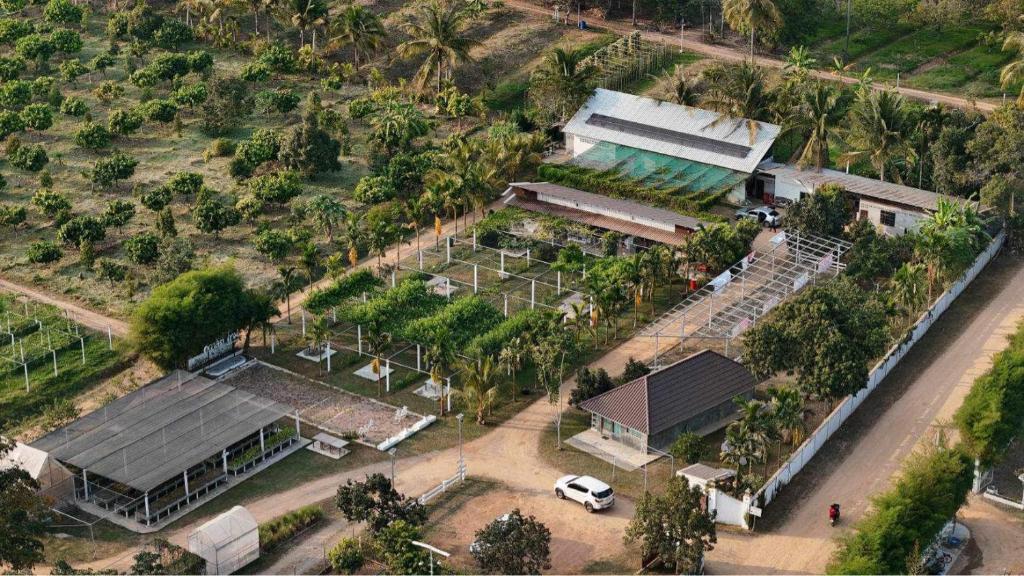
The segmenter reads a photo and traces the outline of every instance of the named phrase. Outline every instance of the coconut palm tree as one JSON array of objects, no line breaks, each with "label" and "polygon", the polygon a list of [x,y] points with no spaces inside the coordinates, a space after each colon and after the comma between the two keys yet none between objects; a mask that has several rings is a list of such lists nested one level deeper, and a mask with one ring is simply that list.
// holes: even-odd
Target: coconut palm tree
[{"label": "coconut palm tree", "polygon": [[803,402],[799,390],[792,388],[773,388],[768,388],[770,414],[772,415],[773,425],[779,429],[780,448],[782,441],[789,442],[793,447],[797,446],[802,442],[805,431],[805,424],[803,416]]},{"label": "coconut palm tree", "polygon": [[722,7],[723,19],[735,30],[748,30],[750,35],[750,49],[751,63],[754,59],[755,33],[759,30],[769,32],[779,29],[783,24],[783,16],[773,0],[723,0]]},{"label": "coconut palm tree", "polygon": [[565,122],[570,113],[575,111],[590,95],[594,87],[596,69],[588,60],[588,56],[584,50],[567,50],[556,48],[546,54],[540,66],[533,72],[530,82],[531,98],[544,108],[553,108],[558,121]]},{"label": "coconut palm tree", "polygon": [[685,106],[697,106],[700,100],[700,79],[688,77],[683,66],[677,64],[672,75],[654,78],[660,78],[657,92],[661,98],[672,101],[674,103]]},{"label": "coconut palm tree", "polygon": [[807,80],[817,61],[810,53],[806,47],[801,45],[792,47],[787,55],[783,69],[785,77],[796,85],[801,85]]},{"label": "coconut palm tree", "polygon": [[920,264],[904,263],[893,275],[891,279],[888,292],[892,304],[905,310],[912,315],[919,311],[928,299],[928,279],[925,265]]},{"label": "coconut palm tree", "polygon": [[507,371],[510,383],[512,402],[516,403],[516,387],[517,389],[516,375],[517,371],[522,368],[524,360],[527,354],[528,348],[524,343],[521,337],[517,336],[509,340],[502,349],[499,354],[499,366]]},{"label": "coconut palm tree", "polygon": [[251,335],[254,330],[261,329],[263,336],[263,344],[266,345],[266,335],[268,330],[273,330],[272,318],[278,315],[278,309],[274,303],[275,297],[274,292],[249,290],[250,295],[249,299],[252,304],[248,309],[248,314],[246,322],[246,332],[243,344],[243,352],[247,352],[249,348]]},{"label": "coconut palm tree", "polygon": [[376,377],[376,381],[378,390],[378,396],[383,396],[382,379],[382,356],[386,353],[392,342],[392,335],[384,330],[380,320],[369,323],[366,327],[366,338],[369,351],[373,357],[371,365],[372,370]]},{"label": "coconut palm tree", "polygon": [[439,400],[441,417],[445,412],[445,392],[446,374],[455,358],[455,352],[451,344],[452,340],[444,329],[443,333],[437,335],[432,344],[427,347],[425,358],[429,366],[429,372],[430,378],[440,391]]},{"label": "coconut palm tree", "polygon": [[382,259],[393,240],[396,235],[396,229],[394,224],[381,220],[374,223],[368,232],[367,239],[370,252],[376,255],[378,266],[378,273],[382,275],[383,269]]},{"label": "coconut palm tree", "polygon": [[426,56],[415,78],[416,87],[421,91],[425,89],[431,77],[436,77],[436,91],[440,93],[443,77],[450,77],[451,71],[459,62],[472,60],[469,54],[470,49],[480,43],[465,35],[466,22],[469,16],[462,8],[461,4],[454,0],[432,0],[417,7],[413,17],[404,24],[403,30],[411,38],[397,46],[397,52],[403,59],[422,55]]},{"label": "coconut palm tree", "polygon": [[307,333],[307,338],[310,344],[310,352],[317,355],[318,371],[318,375],[322,375],[322,366],[323,348],[329,337],[329,331],[324,317],[319,317],[315,319]]},{"label": "coconut palm tree", "polygon": [[353,64],[358,69],[364,59],[379,51],[384,46],[386,33],[379,17],[364,6],[359,4],[348,4],[330,24],[330,31],[331,37],[328,42],[329,49],[339,49],[351,45],[353,52]]},{"label": "coconut palm tree", "polygon": [[485,356],[474,360],[459,361],[458,371],[462,374],[463,382],[462,390],[457,392],[467,407],[475,410],[477,424],[486,425],[486,419],[497,400],[498,389],[494,384],[494,364],[492,356]]},{"label": "coconut palm tree", "polygon": [[773,107],[774,99],[767,85],[763,70],[753,64],[745,62],[739,66],[712,68],[705,72],[705,81],[710,85],[701,103],[706,107],[722,114],[712,125],[727,121],[735,121],[734,130],[746,126],[751,144],[755,143],[760,126],[760,120],[769,120]]},{"label": "coconut palm tree", "polygon": [[912,127],[908,111],[902,96],[897,93],[889,91],[876,91],[861,97],[853,108],[850,120],[851,126],[846,142],[850,151],[840,156],[840,161],[855,161],[866,157],[879,174],[879,179],[885,181],[888,173],[896,183],[902,183],[902,178],[896,166],[900,163],[917,156],[910,142]]},{"label": "coconut palm tree", "polygon": [[280,9],[284,18],[299,31],[300,47],[305,46],[305,32],[312,27],[323,24],[326,20],[328,9],[324,0],[288,0],[282,4]]},{"label": "coconut palm tree", "polygon": [[345,221],[344,238],[347,250],[347,254],[350,266],[354,267],[358,262],[358,252],[359,246],[363,240],[364,232],[362,221],[363,217],[361,213],[353,212],[348,212],[345,217]]},{"label": "coconut palm tree", "polygon": [[302,266],[306,274],[307,280],[307,285],[308,289],[312,289],[315,276],[320,267],[321,254],[316,244],[312,242],[308,242],[304,247],[300,260]]},{"label": "coconut palm tree", "polygon": [[[1024,32],[1018,31],[1012,31],[1007,34],[1002,47],[1002,51],[1014,51],[1016,54],[1013,60],[1003,67],[1000,74],[1000,79],[1001,87],[1005,89],[1024,80]],[[1024,106],[1024,83],[1022,83],[1020,92],[1017,101],[1017,106]]]},{"label": "coconut palm tree", "polygon": [[834,138],[835,127],[846,117],[847,103],[844,94],[828,84],[819,82],[803,93],[796,120],[797,129],[803,131],[806,135],[805,143],[797,152],[797,163],[802,167],[812,166],[819,171],[828,164],[830,144]]}]

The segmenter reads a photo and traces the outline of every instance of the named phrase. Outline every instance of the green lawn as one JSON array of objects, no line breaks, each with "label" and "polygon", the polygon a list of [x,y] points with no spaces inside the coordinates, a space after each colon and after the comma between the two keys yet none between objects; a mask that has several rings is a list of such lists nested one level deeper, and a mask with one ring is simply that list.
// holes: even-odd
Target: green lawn
[{"label": "green lawn", "polygon": [[935,58],[956,53],[974,46],[983,30],[971,27],[955,28],[950,27],[941,30],[932,28],[920,29],[897,40],[880,49],[854,61],[858,70],[871,69],[874,77],[878,79],[895,79],[897,73],[904,75],[911,74],[917,69]]}]

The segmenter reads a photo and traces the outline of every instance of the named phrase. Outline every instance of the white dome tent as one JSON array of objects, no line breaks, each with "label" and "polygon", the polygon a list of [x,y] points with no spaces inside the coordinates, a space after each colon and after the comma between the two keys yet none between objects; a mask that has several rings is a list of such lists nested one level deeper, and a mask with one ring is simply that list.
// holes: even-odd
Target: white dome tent
[{"label": "white dome tent", "polygon": [[230,574],[259,558],[259,531],[257,522],[250,512],[240,505],[234,507],[202,525],[188,536],[188,550],[206,560],[206,574]]}]

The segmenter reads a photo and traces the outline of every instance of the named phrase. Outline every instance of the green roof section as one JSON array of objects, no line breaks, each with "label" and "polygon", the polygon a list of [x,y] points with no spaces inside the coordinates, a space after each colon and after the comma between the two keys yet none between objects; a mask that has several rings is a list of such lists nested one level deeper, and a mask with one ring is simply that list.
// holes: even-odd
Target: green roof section
[{"label": "green roof section", "polygon": [[725,168],[606,142],[599,142],[572,160],[573,164],[599,170],[611,170],[653,188],[679,190],[685,197],[697,200],[704,196],[710,196],[730,189],[747,179],[750,175]]}]

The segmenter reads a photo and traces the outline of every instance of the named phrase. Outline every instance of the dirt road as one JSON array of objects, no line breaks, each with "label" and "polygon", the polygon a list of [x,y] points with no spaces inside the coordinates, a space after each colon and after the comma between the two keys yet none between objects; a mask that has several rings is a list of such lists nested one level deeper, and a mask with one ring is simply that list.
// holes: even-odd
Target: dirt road
[{"label": "dirt road", "polygon": [[967,506],[960,513],[960,519],[971,529],[972,536],[980,551],[980,557],[973,558],[966,571],[973,574],[1024,574],[1024,555],[1021,551],[1021,544],[1024,540],[1024,522],[1018,512],[1008,511],[977,495],[972,495]]},{"label": "dirt road", "polygon": [[0,289],[23,294],[35,300],[64,309],[72,314],[72,319],[94,330],[105,332],[109,329],[114,336],[125,337],[128,332],[128,324],[125,322],[75,304],[46,292],[30,287],[25,286],[0,278]]},{"label": "dirt road", "polygon": [[[692,29],[682,34],[671,34],[642,30],[641,34],[643,38],[707,56],[714,59],[729,62],[741,62],[750,60],[749,52],[728,46],[704,43],[701,39],[701,30]],[[966,109],[975,109],[987,113],[996,109],[997,105],[990,102],[971,100],[953,95],[926,91],[901,86],[897,90],[906,97]],[[620,34],[627,34],[637,30],[627,21],[609,20],[587,16],[583,19],[592,26],[604,28]],[[550,9],[520,0],[506,0],[505,4],[519,10],[552,17],[553,13]],[[812,73],[818,78],[852,84],[858,83],[859,79],[849,76],[838,76],[827,71],[817,70]],[[771,68],[783,68],[785,61],[775,58],[756,55],[755,61],[759,65]],[[893,86],[882,83],[874,83],[872,87],[876,90],[892,90]],[[576,18],[574,14],[569,16],[569,25],[576,26]]]},{"label": "dirt road", "polygon": [[[975,378],[990,366],[992,355],[1005,347],[1005,339],[1024,316],[1024,264],[1005,254],[989,266],[905,358],[901,364],[847,422],[827,446],[766,510],[766,516],[788,510],[788,514],[771,522],[769,534],[738,535],[722,541],[709,558],[710,570],[719,573],[759,572],[818,573],[823,571],[835,546],[832,537],[840,534],[865,512],[871,496],[887,488],[895,472],[921,439],[932,439],[938,424],[947,423]],[[840,528],[831,531],[825,524],[828,504],[839,501],[844,512]]]}]

